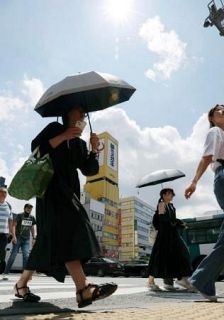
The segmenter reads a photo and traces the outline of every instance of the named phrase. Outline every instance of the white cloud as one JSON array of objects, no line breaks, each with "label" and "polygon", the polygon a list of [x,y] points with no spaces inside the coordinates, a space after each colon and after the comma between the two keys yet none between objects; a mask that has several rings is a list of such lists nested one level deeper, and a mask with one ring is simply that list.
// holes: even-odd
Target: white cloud
[{"label": "white cloud", "polygon": [[160,17],[156,16],[154,18],[150,18],[140,27],[139,34],[147,44],[148,50],[158,55],[159,61],[153,64],[152,68],[149,68],[145,73],[148,78],[154,81],[159,77],[166,80],[170,78],[173,73],[177,71],[182,67],[183,67],[186,61],[186,55],[185,51],[186,47],[186,43],[180,40],[178,34],[173,30],[169,31],[169,32],[165,30],[165,27],[160,20]]},{"label": "white cloud", "polygon": [[12,92],[8,91],[3,93],[0,97],[0,122],[6,120],[11,121],[19,116],[23,115],[29,111],[31,105],[33,109],[33,107],[37,102],[44,91],[44,88],[42,83],[39,79],[33,78],[30,79],[25,75],[22,83],[22,87],[20,89],[23,95],[19,95],[15,96]]},{"label": "white cloud", "polygon": [[0,121],[10,120],[14,118],[14,112],[15,112],[24,108],[25,106],[25,102],[18,97],[14,97],[9,95],[7,96],[0,96],[0,111],[1,109],[0,116]]},{"label": "white cloud", "polygon": [[[1,147],[0,154],[0,176],[6,177],[6,184],[9,184],[13,176],[22,165],[29,155],[30,140],[32,139],[32,132],[35,127],[34,113],[33,108],[37,101],[43,93],[44,89],[42,82],[39,79],[24,77],[22,84],[18,89],[18,95],[13,94],[13,89],[3,92],[0,96],[0,111],[1,132],[3,133],[0,137],[0,143]],[[12,205],[14,211],[19,212],[23,209],[24,201],[17,200],[8,196],[8,199]],[[13,88],[14,83],[9,83],[10,88]]]},{"label": "white cloud", "polygon": [[[209,169],[202,178],[195,193],[189,201],[185,200],[184,196],[184,190],[193,177],[196,167],[201,155],[203,143],[208,126],[207,116],[205,114],[200,117],[194,127],[190,136],[183,139],[175,127],[167,125],[163,127],[153,128],[148,127],[142,128],[133,120],[128,117],[124,110],[114,107],[103,111],[97,112],[92,114],[92,124],[95,132],[109,131],[119,142],[119,177],[120,195],[125,196],[139,196],[153,206],[156,204],[161,186],[148,187],[138,190],[134,187],[142,176],[155,170],[174,168],[182,170],[186,174],[186,178],[179,179],[167,184],[173,186],[176,192],[175,204],[179,214],[187,216],[202,214],[206,211],[219,208],[214,197],[212,188],[213,174]],[[4,125],[8,126],[7,133],[7,145],[5,140],[0,140],[1,147],[0,160],[0,175],[5,176],[8,185],[16,171],[22,164],[29,155],[29,144],[34,134],[30,127],[20,125],[19,121],[16,122],[17,126],[10,125],[11,121],[6,113],[10,111],[6,108]],[[22,110],[28,106],[28,101],[36,101],[43,89],[42,83],[37,79],[25,79],[21,91],[23,91],[23,99],[17,96],[7,96],[1,97],[0,102],[1,111],[6,105],[18,118]],[[20,201],[9,198],[13,205],[16,212],[20,211],[23,205]],[[34,113],[32,108],[27,108],[27,113],[26,118],[34,126],[32,119]],[[22,129],[23,137],[27,137],[26,144],[21,138],[21,127]],[[88,139],[88,130],[86,130],[83,138]],[[42,124],[42,120],[35,128],[36,132]],[[3,111],[1,115],[3,118]],[[21,122],[23,118],[21,115]]]},{"label": "white cloud", "polygon": [[8,175],[8,171],[7,162],[2,158],[3,156],[4,155],[0,154],[0,176],[6,177]]},{"label": "white cloud", "polygon": [[[187,177],[165,184],[173,187],[176,191],[176,195],[175,202],[179,215],[186,216],[202,215],[206,211],[219,209],[218,205],[213,194],[213,173],[209,168],[199,183],[197,190],[190,200],[184,199],[184,190],[190,182],[194,174],[202,152],[205,135],[208,128],[207,117],[204,113],[194,127],[191,135],[185,139],[181,137],[177,129],[168,125],[163,127],[155,128],[140,128],[136,122],[130,119],[122,109],[116,108],[111,108],[104,111],[94,113],[92,117],[93,130],[97,132],[109,131],[119,142],[119,175],[120,195],[127,196],[138,195],[138,191],[135,186],[140,178],[146,174],[156,170],[174,168],[182,170]],[[152,205],[156,204],[161,185],[139,189],[139,196]]]},{"label": "white cloud", "polygon": [[[8,184],[11,182],[12,178],[14,175],[23,164],[27,157],[24,152],[24,148],[20,145],[16,145],[18,146],[14,146],[14,151],[13,155],[12,164],[10,167],[7,161],[7,154],[4,161],[2,158],[5,155],[0,155],[1,159],[0,160],[0,176],[2,176],[6,178],[6,184],[10,185]],[[7,197],[7,201],[9,201],[15,213],[22,212],[25,201],[23,201],[13,198],[8,195]],[[34,199],[28,202],[30,202],[34,204]],[[34,212],[35,214],[35,209]]]},{"label": "white cloud", "polygon": [[23,82],[24,89],[22,91],[25,96],[29,99],[29,103],[34,106],[38,101],[44,92],[44,88],[43,84],[40,80],[36,78],[32,78],[30,79],[26,76],[25,75]]}]

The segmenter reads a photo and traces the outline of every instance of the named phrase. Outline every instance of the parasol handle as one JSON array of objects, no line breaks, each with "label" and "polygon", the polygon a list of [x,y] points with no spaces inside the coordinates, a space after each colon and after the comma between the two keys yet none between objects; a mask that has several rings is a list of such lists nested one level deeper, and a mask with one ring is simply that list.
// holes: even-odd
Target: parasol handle
[{"label": "parasol handle", "polygon": [[87,112],[87,116],[90,129],[90,133],[92,134],[93,133],[92,128],[91,122],[90,119],[89,112]]},{"label": "parasol handle", "polygon": [[[89,112],[87,112],[87,116],[90,129],[90,134],[92,134],[93,133],[92,128],[91,122],[90,119]],[[97,153],[101,152],[103,149],[104,151],[105,145],[103,144],[101,148],[97,148]]]}]

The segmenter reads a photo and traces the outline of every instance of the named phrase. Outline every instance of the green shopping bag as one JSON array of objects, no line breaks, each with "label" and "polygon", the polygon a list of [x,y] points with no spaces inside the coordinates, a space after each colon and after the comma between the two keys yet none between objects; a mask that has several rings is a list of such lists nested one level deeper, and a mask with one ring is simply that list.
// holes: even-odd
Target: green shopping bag
[{"label": "green shopping bag", "polygon": [[42,157],[40,157],[39,148],[38,146],[31,155],[25,162],[22,167],[21,167],[13,178],[9,187],[8,192],[12,197],[23,200],[28,200],[34,197],[43,197],[46,190],[54,173],[51,159],[49,155],[50,154],[46,154]]}]

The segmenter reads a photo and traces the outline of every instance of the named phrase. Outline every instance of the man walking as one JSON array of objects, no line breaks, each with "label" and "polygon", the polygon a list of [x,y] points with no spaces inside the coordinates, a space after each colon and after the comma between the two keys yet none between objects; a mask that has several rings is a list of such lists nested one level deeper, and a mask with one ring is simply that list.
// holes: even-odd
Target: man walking
[{"label": "man walking", "polygon": [[5,256],[6,254],[5,249],[8,242],[8,238],[10,233],[12,233],[12,223],[13,219],[10,204],[6,201],[7,193],[7,189],[5,185],[4,186],[0,186],[0,269],[4,269],[2,270],[0,272],[4,271],[5,261]]},{"label": "man walking", "polygon": [[[32,209],[33,207],[31,204],[27,203],[24,207],[24,212],[19,214],[14,218],[13,225],[13,234],[12,243],[13,245],[11,253],[7,262],[6,267],[4,273],[5,275],[9,273],[12,266],[18,253],[20,248],[22,252],[23,256],[23,269],[25,268],[28,258],[30,250],[30,235],[32,235],[32,238],[34,242],[35,240],[35,227],[36,222],[35,218],[31,214]],[[7,279],[5,276],[3,279]]]}]

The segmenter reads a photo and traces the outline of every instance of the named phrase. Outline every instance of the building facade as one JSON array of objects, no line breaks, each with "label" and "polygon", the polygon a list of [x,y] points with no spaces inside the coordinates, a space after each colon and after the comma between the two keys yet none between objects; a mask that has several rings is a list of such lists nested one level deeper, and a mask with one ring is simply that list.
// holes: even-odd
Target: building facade
[{"label": "building facade", "polygon": [[99,135],[100,141],[100,146],[101,150],[98,155],[98,159],[100,168],[98,174],[87,178],[86,183],[84,187],[84,191],[89,193],[91,198],[101,202],[105,205],[105,213],[103,218],[102,229],[102,236],[100,241],[103,253],[106,257],[118,258],[119,236],[119,216],[118,212],[119,208],[119,199],[118,176],[118,141],[107,132],[104,132]]},{"label": "building facade", "polygon": [[148,233],[149,225],[151,221],[155,211],[155,209],[147,203],[143,201],[138,198],[133,196],[134,197],[120,198],[120,232],[119,237],[120,241],[119,254],[119,260],[123,261],[138,260],[143,258],[147,259],[151,252],[151,247],[148,240]]},{"label": "building facade", "polygon": [[105,206],[106,205],[101,202],[91,198],[89,193],[83,192],[81,194],[81,198],[80,200],[87,212],[93,229],[100,244],[102,240],[102,234],[103,224],[105,213]]}]

